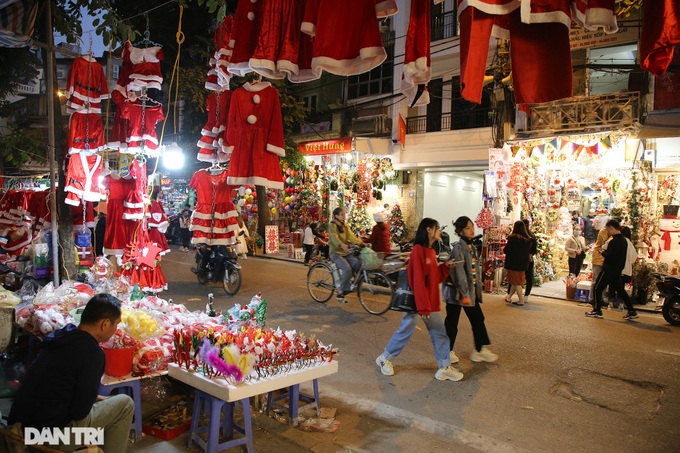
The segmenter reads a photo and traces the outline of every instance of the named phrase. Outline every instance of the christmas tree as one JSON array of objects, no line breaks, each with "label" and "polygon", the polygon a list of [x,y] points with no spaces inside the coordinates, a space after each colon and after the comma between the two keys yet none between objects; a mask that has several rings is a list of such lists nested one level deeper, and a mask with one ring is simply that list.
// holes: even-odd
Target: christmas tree
[{"label": "christmas tree", "polygon": [[553,266],[553,255],[550,246],[545,222],[543,216],[537,211],[533,211],[531,215],[532,217],[532,231],[537,239],[537,253],[534,257],[535,283],[540,284],[545,281],[550,281],[555,279],[555,274]]},{"label": "christmas tree", "polygon": [[402,212],[399,205],[395,204],[391,211],[389,220],[390,232],[392,241],[399,243],[407,237],[407,231],[406,227],[404,223]]},{"label": "christmas tree", "polygon": [[374,222],[367,212],[365,204],[360,206],[356,206],[352,209],[348,218],[347,223],[350,228],[355,234],[359,235],[363,234],[371,229]]}]

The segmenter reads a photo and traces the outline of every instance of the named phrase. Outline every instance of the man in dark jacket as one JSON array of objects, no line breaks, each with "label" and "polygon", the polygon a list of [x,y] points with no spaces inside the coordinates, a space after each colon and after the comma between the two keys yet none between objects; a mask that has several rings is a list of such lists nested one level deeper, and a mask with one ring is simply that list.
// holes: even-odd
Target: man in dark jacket
[{"label": "man in dark jacket", "polygon": [[[43,342],[39,354],[29,368],[10,412],[9,424],[21,423],[22,429],[31,428],[75,428],[92,427],[104,429],[103,450],[107,453],[120,453],[125,452],[134,410],[134,403],[128,395],[116,395],[105,399],[98,396],[98,390],[105,366],[105,356],[98,343],[106,341],[114,334],[121,319],[120,301],[109,294],[98,294],[89,300],[81,316],[81,324],[77,327],[71,324],[47,336]],[[61,445],[54,447],[63,451],[72,451],[80,446],[72,434],[68,445]]]},{"label": "man in dark jacket", "polygon": [[619,298],[623,299],[628,311],[624,318],[627,320],[638,318],[638,314],[634,308],[631,299],[625,290],[622,275],[626,260],[628,243],[625,238],[621,233],[621,225],[617,220],[613,219],[607,222],[605,227],[611,238],[602,252],[604,259],[602,270],[597,279],[594,286],[595,295],[594,298],[595,305],[593,310],[586,313],[586,316],[594,318],[603,318],[601,309],[602,303],[602,294],[605,288],[609,285],[611,291],[615,291]]}]

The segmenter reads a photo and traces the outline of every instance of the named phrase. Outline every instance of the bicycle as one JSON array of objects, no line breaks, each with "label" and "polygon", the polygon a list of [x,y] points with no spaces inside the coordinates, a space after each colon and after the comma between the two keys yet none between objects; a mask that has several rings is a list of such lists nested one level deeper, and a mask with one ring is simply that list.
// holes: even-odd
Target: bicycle
[{"label": "bicycle", "polygon": [[[360,268],[354,275],[351,281],[350,292],[355,290],[362,306],[369,314],[381,315],[389,310],[390,302],[395,291],[395,285],[385,272],[378,267],[368,269],[362,259]],[[323,303],[327,302],[336,291],[340,278],[340,270],[329,258],[311,265],[307,274],[307,286],[309,294],[316,302]]]}]

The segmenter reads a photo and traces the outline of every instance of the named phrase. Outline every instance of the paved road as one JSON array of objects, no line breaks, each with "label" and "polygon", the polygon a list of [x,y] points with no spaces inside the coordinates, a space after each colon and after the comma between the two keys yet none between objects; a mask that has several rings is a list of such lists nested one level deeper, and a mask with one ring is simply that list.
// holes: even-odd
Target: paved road
[{"label": "paved road", "polygon": [[[257,451],[391,451],[536,451],[661,452],[680,451],[680,329],[669,326],[660,315],[642,314],[636,321],[623,321],[619,311],[606,311],[603,320],[585,318],[585,308],[572,302],[535,298],[524,307],[506,306],[500,296],[487,295],[483,306],[493,350],[501,356],[496,364],[474,364],[468,359],[474,345],[468,321],[463,315],[456,351],[461,358],[459,369],[466,375],[462,382],[442,382],[432,379],[436,368],[432,346],[423,323],[395,363],[396,376],[384,377],[373,363],[400,322],[398,312],[376,317],[365,312],[353,294],[346,306],[332,299],[324,305],[313,302],[305,290],[306,267],[288,262],[252,258],[242,261],[244,280],[240,293],[230,299],[218,286],[214,288],[216,308],[225,310],[235,303],[247,303],[252,295],[260,291],[268,302],[268,326],[303,331],[339,348],[340,373],[320,380],[322,406],[337,407],[340,427],[336,433],[305,433],[259,415],[255,421],[260,431],[255,434]],[[208,289],[198,284],[189,269],[193,257],[175,251],[162,261],[171,290],[163,295],[194,310],[205,308]],[[186,441],[186,434],[172,445],[145,438],[133,451],[179,451]]]}]

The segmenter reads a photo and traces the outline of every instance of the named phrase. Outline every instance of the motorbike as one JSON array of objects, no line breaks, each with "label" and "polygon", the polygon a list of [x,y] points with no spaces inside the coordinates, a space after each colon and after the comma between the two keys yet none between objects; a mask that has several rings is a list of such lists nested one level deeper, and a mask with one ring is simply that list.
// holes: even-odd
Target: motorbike
[{"label": "motorbike", "polygon": [[663,298],[663,301],[659,300],[658,305],[661,305],[662,313],[665,320],[670,324],[676,326],[680,326],[680,277],[664,274],[655,273],[654,275],[657,280],[656,285],[658,289],[660,299]]},{"label": "motorbike", "polygon": [[168,216],[169,225],[165,233],[166,238],[169,243],[177,244],[181,244],[182,240],[180,232],[180,216],[177,214]]},{"label": "motorbike", "polygon": [[441,260],[447,260],[451,250],[450,237],[448,233],[444,231],[448,225],[443,225],[440,227],[441,233],[440,240],[432,244],[432,248],[434,249],[437,256]]},{"label": "motorbike", "polygon": [[195,254],[196,266],[191,270],[196,274],[200,284],[205,284],[209,282],[216,283],[221,281],[224,290],[226,294],[232,296],[236,294],[240,289],[242,282],[241,266],[237,262],[237,253],[234,247],[230,245],[220,245],[216,246],[200,245]]}]

